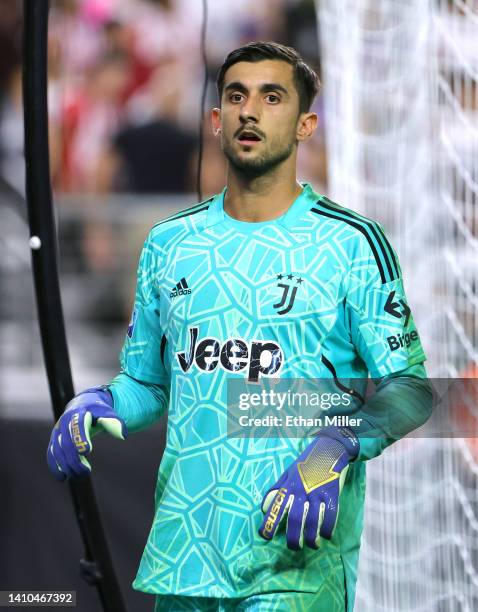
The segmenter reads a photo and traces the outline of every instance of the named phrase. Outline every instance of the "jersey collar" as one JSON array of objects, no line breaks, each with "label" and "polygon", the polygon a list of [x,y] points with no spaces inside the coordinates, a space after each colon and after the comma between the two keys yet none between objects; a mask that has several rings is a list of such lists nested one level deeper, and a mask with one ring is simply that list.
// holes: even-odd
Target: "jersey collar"
[{"label": "jersey collar", "polygon": [[[285,213],[280,217],[270,222],[275,222],[286,227],[291,227],[299,216],[304,212],[310,209],[317,201],[322,196],[315,192],[310,184],[301,182],[303,189],[301,193],[296,199]],[[206,224],[208,228],[225,220],[224,205],[224,199],[227,187],[222,192],[215,195],[209,206]],[[250,227],[256,225],[255,223],[250,223]]]}]

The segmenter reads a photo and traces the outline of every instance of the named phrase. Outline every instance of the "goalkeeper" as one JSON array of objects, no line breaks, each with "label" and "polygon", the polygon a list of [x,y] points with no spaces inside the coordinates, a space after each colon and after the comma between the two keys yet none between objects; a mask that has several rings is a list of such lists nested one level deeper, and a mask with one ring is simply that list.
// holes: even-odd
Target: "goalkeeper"
[{"label": "goalkeeper", "polygon": [[[145,241],[139,264],[135,304],[121,355],[121,372],[108,385],[83,392],[72,401],[54,428],[47,452],[49,468],[59,480],[90,472],[91,433],[103,429],[119,437],[143,429],[168,411],[167,442],[159,470],[152,526],[133,587],[156,596],[156,610],[229,610],[349,612],[353,609],[363,514],[366,461],[379,455],[387,446],[425,422],[431,411],[431,395],[424,368],[425,355],[405,296],[399,262],[380,225],[337,204],[296,180],[297,147],[312,136],[319,118],[310,108],[318,89],[318,77],[293,49],[274,43],[252,43],[230,53],[217,74],[220,108],[212,109],[212,124],[229,164],[225,191],[156,224]],[[353,381],[347,389],[360,426],[325,426],[315,437],[254,439],[227,437],[227,380],[261,383],[272,378],[325,379],[343,389],[342,379]],[[370,401],[361,402],[369,376],[378,386]]]}]

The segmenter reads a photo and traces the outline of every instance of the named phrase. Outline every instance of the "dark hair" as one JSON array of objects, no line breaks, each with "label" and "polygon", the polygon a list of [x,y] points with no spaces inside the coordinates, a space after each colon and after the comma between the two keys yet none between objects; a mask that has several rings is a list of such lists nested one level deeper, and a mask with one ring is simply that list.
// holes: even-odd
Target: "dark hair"
[{"label": "dark hair", "polygon": [[256,62],[266,60],[280,60],[292,65],[294,73],[294,81],[299,97],[300,112],[307,112],[310,108],[320,86],[320,81],[315,71],[306,64],[298,52],[293,48],[274,42],[252,42],[244,46],[234,50],[228,54],[224,62],[218,72],[216,82],[219,97],[221,100],[224,84],[225,72],[233,65],[239,62]]}]

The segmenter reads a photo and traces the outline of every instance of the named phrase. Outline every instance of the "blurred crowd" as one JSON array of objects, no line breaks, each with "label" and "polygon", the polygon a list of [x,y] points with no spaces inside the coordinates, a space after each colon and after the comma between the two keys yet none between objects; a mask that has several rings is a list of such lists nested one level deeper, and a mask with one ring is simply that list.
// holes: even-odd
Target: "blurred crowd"
[{"label": "blurred crowd", "polygon": [[[63,193],[189,193],[195,192],[201,94],[205,78],[200,42],[203,0],[52,0],[50,4],[49,45],[49,96],[51,172],[54,190]],[[315,69],[319,70],[319,50],[314,0],[238,0],[230,2],[207,0],[207,71],[209,76],[203,134],[204,152],[202,191],[206,195],[220,191],[224,184],[224,160],[209,127],[209,108],[217,103],[214,80],[218,68],[229,51],[252,40],[274,40],[295,46]],[[21,194],[24,190],[23,138],[21,95],[21,1],[3,0],[0,18],[0,175]],[[326,177],[323,130],[305,147],[300,159],[300,176],[322,187]],[[320,96],[314,109],[322,114]]]}]

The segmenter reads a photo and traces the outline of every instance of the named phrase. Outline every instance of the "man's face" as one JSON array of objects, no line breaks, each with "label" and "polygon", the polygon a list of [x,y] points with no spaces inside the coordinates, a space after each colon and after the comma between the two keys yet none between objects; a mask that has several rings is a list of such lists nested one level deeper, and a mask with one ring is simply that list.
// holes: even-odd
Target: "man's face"
[{"label": "man's face", "polygon": [[213,111],[213,124],[216,130],[221,129],[221,142],[224,153],[232,166],[237,170],[249,176],[259,176],[266,173],[291,156],[297,141],[297,132],[299,117],[299,99],[293,78],[293,67],[286,62],[278,60],[266,60],[257,62],[237,62],[226,71],[220,110]]}]

